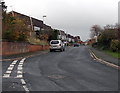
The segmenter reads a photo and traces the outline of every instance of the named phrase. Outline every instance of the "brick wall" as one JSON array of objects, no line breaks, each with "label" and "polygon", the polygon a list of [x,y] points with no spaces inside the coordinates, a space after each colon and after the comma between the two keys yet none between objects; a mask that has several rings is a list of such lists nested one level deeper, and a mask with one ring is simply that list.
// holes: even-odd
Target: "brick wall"
[{"label": "brick wall", "polygon": [[[9,42],[2,42],[2,55],[10,55],[24,53],[37,51],[48,50],[49,48],[49,46],[36,45],[32,45],[27,43],[23,43]],[[1,47],[0,50],[1,52]]]}]

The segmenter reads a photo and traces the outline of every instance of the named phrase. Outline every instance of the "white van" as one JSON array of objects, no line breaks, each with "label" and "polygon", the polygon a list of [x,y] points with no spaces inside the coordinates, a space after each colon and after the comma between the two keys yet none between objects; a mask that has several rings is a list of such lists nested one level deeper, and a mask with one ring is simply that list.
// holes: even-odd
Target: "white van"
[{"label": "white van", "polygon": [[65,51],[65,47],[64,43],[60,40],[51,40],[50,43],[50,52],[57,50],[64,51]]}]

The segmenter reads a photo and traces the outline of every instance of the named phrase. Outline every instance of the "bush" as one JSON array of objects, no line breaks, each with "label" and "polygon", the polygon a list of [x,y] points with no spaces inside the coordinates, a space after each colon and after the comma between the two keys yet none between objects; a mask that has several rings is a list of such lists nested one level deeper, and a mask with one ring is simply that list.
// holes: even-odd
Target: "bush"
[{"label": "bush", "polygon": [[13,36],[12,31],[8,31],[10,30],[6,31],[5,30],[4,37],[3,35],[4,39],[5,39],[9,41],[13,41],[14,40]]},{"label": "bush", "polygon": [[20,34],[18,40],[16,41],[26,41],[27,37],[25,34]]},{"label": "bush", "polygon": [[117,52],[120,48],[120,41],[118,40],[112,40],[111,43],[110,48],[113,52]]},{"label": "bush", "polygon": [[[102,32],[98,37],[98,48],[99,46],[101,50],[110,49],[111,48],[111,44],[112,40],[117,40],[118,39],[117,32],[118,34],[117,30],[106,30]],[[112,48],[114,52],[114,49],[116,52],[116,49]],[[113,45],[112,44],[112,46],[113,46]]]},{"label": "bush", "polygon": [[98,43],[96,42],[97,43],[93,43],[92,46],[93,47],[95,48],[98,47]]},{"label": "bush", "polygon": [[3,16],[3,20],[1,21],[3,21],[2,30],[2,37],[3,35],[2,39],[4,39],[8,41],[26,41],[27,37],[29,37],[29,34],[31,31],[30,27],[29,29],[25,20],[19,19],[15,17],[10,16],[12,15],[6,14]]},{"label": "bush", "polygon": [[7,39],[8,38],[9,40],[12,35],[11,31],[6,31],[4,35],[5,39]]}]

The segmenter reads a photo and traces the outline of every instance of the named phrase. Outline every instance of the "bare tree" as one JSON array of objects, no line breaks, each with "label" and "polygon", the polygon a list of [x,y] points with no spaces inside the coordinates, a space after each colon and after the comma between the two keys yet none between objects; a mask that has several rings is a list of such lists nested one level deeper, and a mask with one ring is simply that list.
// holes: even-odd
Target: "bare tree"
[{"label": "bare tree", "polygon": [[93,36],[97,36],[102,32],[102,28],[98,25],[93,25],[91,28],[91,38],[95,37]]}]

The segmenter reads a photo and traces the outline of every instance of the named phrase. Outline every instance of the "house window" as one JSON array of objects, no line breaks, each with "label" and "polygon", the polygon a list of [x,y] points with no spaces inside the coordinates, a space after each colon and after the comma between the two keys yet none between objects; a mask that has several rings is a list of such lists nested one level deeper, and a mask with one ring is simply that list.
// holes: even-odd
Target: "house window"
[{"label": "house window", "polygon": [[34,26],[34,31],[40,30],[40,27],[38,27]]}]

